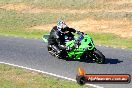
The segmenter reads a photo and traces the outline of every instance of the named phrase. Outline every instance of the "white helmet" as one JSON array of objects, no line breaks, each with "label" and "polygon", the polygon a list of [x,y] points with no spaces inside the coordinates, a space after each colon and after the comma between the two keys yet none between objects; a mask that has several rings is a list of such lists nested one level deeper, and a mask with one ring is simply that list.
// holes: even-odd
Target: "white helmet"
[{"label": "white helmet", "polygon": [[62,32],[66,31],[65,30],[64,28],[68,27],[63,20],[59,20],[57,24],[57,29]]}]

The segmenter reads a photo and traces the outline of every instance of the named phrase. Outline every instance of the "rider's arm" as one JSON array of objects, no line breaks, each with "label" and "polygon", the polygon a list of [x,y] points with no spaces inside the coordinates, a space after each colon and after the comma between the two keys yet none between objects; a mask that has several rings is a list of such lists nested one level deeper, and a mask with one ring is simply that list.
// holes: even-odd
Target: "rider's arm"
[{"label": "rider's arm", "polygon": [[69,32],[77,33],[75,32],[77,31],[73,28],[69,28]]},{"label": "rider's arm", "polygon": [[79,34],[84,32],[81,32],[77,30],[73,29],[75,28],[69,28],[68,26],[68,31],[71,32]]},{"label": "rider's arm", "polygon": [[58,45],[60,49],[70,51],[74,49],[75,47],[76,46],[70,47],[68,47],[63,44],[61,44],[61,42],[59,38],[55,40],[58,42]]},{"label": "rider's arm", "polygon": [[66,27],[65,30],[71,32],[76,33],[76,30],[73,28]]}]

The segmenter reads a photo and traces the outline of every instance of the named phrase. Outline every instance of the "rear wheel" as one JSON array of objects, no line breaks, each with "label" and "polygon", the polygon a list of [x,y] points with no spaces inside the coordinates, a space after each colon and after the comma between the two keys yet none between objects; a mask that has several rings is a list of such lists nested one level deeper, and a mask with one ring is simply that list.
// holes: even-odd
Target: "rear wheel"
[{"label": "rear wheel", "polygon": [[55,56],[55,52],[53,51],[52,47],[48,46],[48,52],[53,56]]},{"label": "rear wheel", "polygon": [[67,58],[67,53],[62,50],[60,50],[60,53],[58,53],[50,46],[48,46],[48,52],[53,56],[59,58],[57,59],[62,59]]},{"label": "rear wheel", "polygon": [[96,63],[101,64],[105,63],[105,57],[99,50],[95,50],[93,53],[94,58]]}]

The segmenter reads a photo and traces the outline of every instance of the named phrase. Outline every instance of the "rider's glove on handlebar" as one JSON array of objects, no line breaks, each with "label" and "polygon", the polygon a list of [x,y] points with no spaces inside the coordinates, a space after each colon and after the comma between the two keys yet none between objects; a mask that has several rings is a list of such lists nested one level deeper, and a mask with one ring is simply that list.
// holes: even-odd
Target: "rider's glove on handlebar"
[{"label": "rider's glove on handlebar", "polygon": [[77,31],[76,31],[78,35],[85,34],[83,32]]},{"label": "rider's glove on handlebar", "polygon": [[78,36],[80,33],[80,31],[77,31]]}]

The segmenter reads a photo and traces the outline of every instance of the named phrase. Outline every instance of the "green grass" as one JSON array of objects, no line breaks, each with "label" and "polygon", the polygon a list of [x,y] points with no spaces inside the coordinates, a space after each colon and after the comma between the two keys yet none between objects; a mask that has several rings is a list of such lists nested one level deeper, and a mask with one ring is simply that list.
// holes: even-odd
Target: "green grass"
[{"label": "green grass", "polygon": [[31,27],[35,25],[46,24],[57,22],[57,20],[61,18],[67,21],[70,20],[70,21],[84,19],[82,18],[87,16],[85,15],[83,15],[79,14],[81,15],[66,13],[68,14],[62,13],[40,13],[36,14],[26,13],[18,13],[15,11],[8,11],[1,9],[0,10],[0,29],[6,29],[4,30],[9,29],[15,30],[18,29],[27,28]]},{"label": "green grass", "polygon": [[128,39],[122,38],[110,33],[87,33],[90,34],[93,39],[95,42],[95,44],[108,45],[109,46],[116,47],[120,47],[125,48],[132,49],[132,39]]},{"label": "green grass", "polygon": [[41,37],[44,33],[48,33],[49,32],[43,31],[39,31],[33,30],[29,31],[22,29],[11,30],[9,29],[6,30],[0,29],[0,35],[4,35],[13,36],[23,37],[30,38],[36,38],[40,39]]},{"label": "green grass", "polygon": [[125,18],[129,20],[130,22],[132,19],[132,14],[124,12],[120,13],[116,12],[118,13],[104,12],[92,12],[84,14],[79,14],[63,13],[40,13],[36,14],[26,13],[18,13],[15,11],[8,11],[1,9],[0,10],[0,30],[6,30],[10,29],[12,31],[16,30],[21,29],[29,28],[36,25],[45,24],[53,23],[57,22],[58,19],[61,18],[65,20],[66,21],[76,21],[87,18],[92,18],[98,20],[102,19],[111,20],[116,18],[117,19],[123,19]]},{"label": "green grass", "polygon": [[35,72],[29,71],[24,69],[13,67],[8,65],[0,64],[0,88],[86,88],[86,86],[80,86],[74,82],[68,81],[61,79],[49,76],[47,76],[43,74]]},{"label": "green grass", "polygon": [[[62,8],[77,9],[107,9],[111,10],[112,9],[120,9],[125,8],[123,9],[130,8],[131,8],[131,4],[129,3],[124,3],[124,2],[121,4],[114,3],[110,3],[111,1],[111,0],[59,0],[60,1],[56,0],[0,0],[0,4],[15,3],[24,3],[32,5],[43,8]],[[112,0],[114,2],[119,2],[115,0],[114,0]],[[131,0],[125,0],[127,2],[128,1],[128,2]],[[124,0],[120,0],[120,1],[124,1]]]}]

